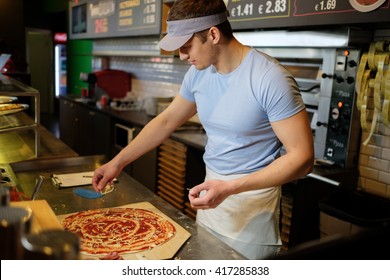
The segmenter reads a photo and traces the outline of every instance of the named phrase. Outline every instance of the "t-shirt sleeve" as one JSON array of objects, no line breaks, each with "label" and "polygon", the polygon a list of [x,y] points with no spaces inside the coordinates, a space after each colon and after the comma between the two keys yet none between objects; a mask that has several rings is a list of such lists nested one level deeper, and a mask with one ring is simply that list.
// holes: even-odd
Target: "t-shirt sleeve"
[{"label": "t-shirt sleeve", "polygon": [[296,114],[305,108],[300,92],[295,80],[283,66],[276,66],[269,69],[269,70],[264,77],[269,76],[263,79],[263,83],[261,83],[262,92],[266,91],[269,94],[260,94],[260,101],[268,116],[270,122],[282,120],[290,117]]}]

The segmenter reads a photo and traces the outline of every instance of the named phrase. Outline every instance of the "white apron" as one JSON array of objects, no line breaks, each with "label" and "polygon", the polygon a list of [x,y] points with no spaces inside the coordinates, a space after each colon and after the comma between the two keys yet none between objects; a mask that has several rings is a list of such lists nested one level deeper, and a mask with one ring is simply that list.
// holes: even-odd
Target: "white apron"
[{"label": "white apron", "polygon": [[[235,195],[230,196],[214,209],[200,210],[197,211],[197,223],[205,227],[211,232],[249,259],[263,259],[269,256],[277,254],[281,244],[279,228],[280,201],[281,187],[274,187],[265,189],[245,192]],[[206,168],[206,176],[205,180],[215,179],[224,180],[231,180],[245,176],[247,174],[231,175],[220,175]]]}]

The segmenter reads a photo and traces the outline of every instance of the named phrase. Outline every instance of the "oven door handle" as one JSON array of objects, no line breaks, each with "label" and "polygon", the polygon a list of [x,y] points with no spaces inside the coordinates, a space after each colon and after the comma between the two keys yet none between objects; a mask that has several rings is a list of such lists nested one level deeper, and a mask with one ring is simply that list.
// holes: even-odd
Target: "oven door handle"
[{"label": "oven door handle", "polygon": [[310,172],[307,176],[324,182],[332,185],[337,187],[341,186],[341,183],[337,181],[321,176],[317,174],[311,173]]},{"label": "oven door handle", "polygon": [[311,86],[313,87],[305,88],[300,88],[298,89],[302,92],[310,92],[317,88],[320,88],[320,84],[316,84],[316,85]]}]

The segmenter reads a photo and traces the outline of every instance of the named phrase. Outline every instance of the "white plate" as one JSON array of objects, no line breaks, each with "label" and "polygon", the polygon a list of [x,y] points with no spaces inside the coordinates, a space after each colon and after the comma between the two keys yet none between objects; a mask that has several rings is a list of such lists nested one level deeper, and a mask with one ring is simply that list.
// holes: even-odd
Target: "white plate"
[{"label": "white plate", "polygon": [[[0,104],[0,116],[5,115],[13,114],[27,109],[30,107],[26,104],[17,104],[13,103],[11,104]],[[20,107],[16,108],[5,109],[12,105],[17,105]]]},{"label": "white plate", "polygon": [[17,97],[7,96],[0,96],[0,104],[9,103],[13,102],[17,100]]},{"label": "white plate", "polygon": [[385,0],[349,0],[350,3],[352,7],[358,11],[363,12],[370,12],[378,8],[384,3],[387,1]]}]

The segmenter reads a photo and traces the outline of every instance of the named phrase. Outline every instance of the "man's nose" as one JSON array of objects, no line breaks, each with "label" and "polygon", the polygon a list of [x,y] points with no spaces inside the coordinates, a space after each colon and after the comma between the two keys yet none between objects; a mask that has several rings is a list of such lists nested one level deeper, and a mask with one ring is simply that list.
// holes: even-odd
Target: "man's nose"
[{"label": "man's nose", "polygon": [[179,56],[180,60],[182,60],[183,61],[188,59],[189,57],[188,53],[186,53],[182,52],[179,48]]}]

